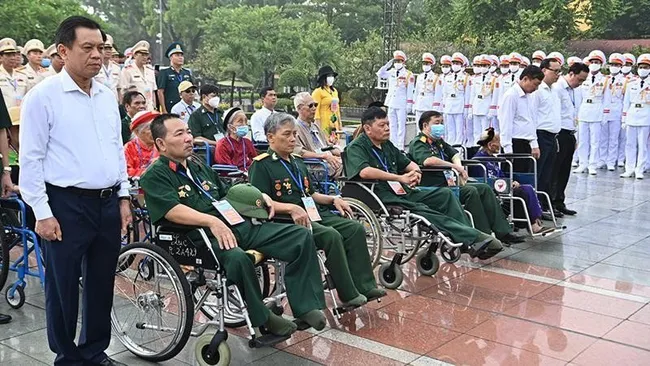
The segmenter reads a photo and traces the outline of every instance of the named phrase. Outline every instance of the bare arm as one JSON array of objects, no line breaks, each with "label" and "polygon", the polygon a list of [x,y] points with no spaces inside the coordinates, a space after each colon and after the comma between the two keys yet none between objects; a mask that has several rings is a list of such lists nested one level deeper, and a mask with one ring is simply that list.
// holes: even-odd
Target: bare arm
[{"label": "bare arm", "polygon": [[386,172],[386,171],[371,167],[366,167],[359,172],[359,177],[365,180],[370,180],[393,181],[400,181],[400,175],[395,174]]},{"label": "bare arm", "polygon": [[186,205],[178,204],[171,209],[165,214],[165,218],[171,222],[182,225],[206,227],[209,227],[222,220],[214,216],[197,211]]},{"label": "bare arm", "polygon": [[164,94],[164,90],[163,89],[159,89],[156,91],[157,95],[161,110],[162,113],[168,113],[166,109],[166,106]]}]

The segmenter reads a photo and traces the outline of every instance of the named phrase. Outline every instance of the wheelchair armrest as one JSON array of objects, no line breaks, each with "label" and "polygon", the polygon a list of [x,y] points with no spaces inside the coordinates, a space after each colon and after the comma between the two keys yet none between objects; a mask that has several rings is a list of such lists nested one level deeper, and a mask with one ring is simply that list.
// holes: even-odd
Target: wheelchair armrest
[{"label": "wheelchair armrest", "polygon": [[453,170],[453,168],[448,166],[429,166],[423,167],[425,166],[420,166],[421,173],[422,171],[423,173],[430,172],[440,172],[444,171]]},{"label": "wheelchair armrest", "polygon": [[290,215],[286,214],[276,214],[271,220],[271,221],[281,223],[294,223],[294,221]]},{"label": "wheelchair armrest", "polygon": [[477,156],[473,157],[471,161],[475,163],[488,162],[505,162],[508,160],[505,158],[500,156],[498,157],[484,156],[476,157]]},{"label": "wheelchair armrest", "polygon": [[193,230],[201,229],[203,227],[197,226],[185,225],[174,223],[168,220],[164,219],[157,223],[158,229],[159,230],[172,231],[182,233],[187,233]]},{"label": "wheelchair armrest", "polygon": [[381,182],[380,180],[363,180],[351,179],[343,176],[339,176],[341,177],[336,178],[336,181],[344,183],[357,183],[367,185],[377,184]]},{"label": "wheelchair armrest", "polygon": [[512,159],[521,158],[532,158],[532,155],[527,153],[510,153],[508,154],[504,153],[502,154],[498,154],[497,157],[508,158],[514,158]]}]

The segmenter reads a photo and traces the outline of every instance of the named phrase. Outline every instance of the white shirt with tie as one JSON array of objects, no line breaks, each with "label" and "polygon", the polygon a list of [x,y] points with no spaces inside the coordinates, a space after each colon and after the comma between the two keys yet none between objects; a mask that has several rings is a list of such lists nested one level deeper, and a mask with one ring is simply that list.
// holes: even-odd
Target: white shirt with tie
[{"label": "white shirt with tie", "polygon": [[523,139],[528,140],[531,148],[538,148],[536,129],[537,127],[535,115],[537,108],[536,98],[531,94],[526,94],[517,82],[504,94],[501,106],[498,111],[498,118],[500,127],[501,143],[505,153],[513,153],[512,139]]},{"label": "white shirt with tie", "polygon": [[251,117],[251,126],[253,137],[253,141],[258,142],[266,142],[267,140],[266,136],[264,132],[264,125],[267,119],[274,111],[270,110],[265,107],[262,107],[254,113]]},{"label": "white shirt with tie", "polygon": [[542,81],[537,91],[532,94],[536,99],[537,109],[537,130],[543,130],[555,134],[559,133],[561,126],[561,106],[560,99],[552,91],[551,86]]},{"label": "white shirt with tie", "polygon": [[100,83],[92,80],[90,95],[81,90],[64,68],[59,74],[49,77],[34,87],[25,97],[22,106],[19,160],[21,165],[19,178],[22,196],[26,203],[32,207],[37,220],[46,219],[53,216],[46,192],[46,183],[61,187],[74,187],[86,189],[101,189],[119,186],[118,196],[129,197],[129,186],[121,134],[121,122],[117,102],[111,90]]},{"label": "white shirt with tie", "polygon": [[184,122],[188,123],[190,115],[196,110],[200,108],[201,105],[195,101],[192,105],[186,104],[182,99],[172,107],[170,113],[179,115]]}]

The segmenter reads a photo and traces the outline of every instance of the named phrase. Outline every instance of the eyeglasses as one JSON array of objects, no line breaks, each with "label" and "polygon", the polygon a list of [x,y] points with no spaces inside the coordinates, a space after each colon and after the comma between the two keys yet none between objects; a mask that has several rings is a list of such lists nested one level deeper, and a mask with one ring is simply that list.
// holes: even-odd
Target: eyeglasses
[{"label": "eyeglasses", "polygon": [[559,73],[560,75],[562,70],[560,69],[551,69],[549,68],[548,70],[555,73],[559,75]]},{"label": "eyeglasses", "polygon": [[305,105],[306,106],[309,108],[316,108],[318,107],[318,103],[314,103],[316,102]]}]

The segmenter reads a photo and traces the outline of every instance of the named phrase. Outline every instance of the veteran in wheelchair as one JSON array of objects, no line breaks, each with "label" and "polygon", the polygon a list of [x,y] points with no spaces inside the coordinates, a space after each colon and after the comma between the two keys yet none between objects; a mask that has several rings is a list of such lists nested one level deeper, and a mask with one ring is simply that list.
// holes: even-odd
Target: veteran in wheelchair
[{"label": "veteran in wheelchair", "polygon": [[462,243],[462,250],[479,259],[487,259],[495,255],[504,248],[498,239],[471,227],[459,201],[448,188],[429,191],[424,191],[414,188],[420,183],[421,171],[417,164],[410,160],[389,141],[390,131],[386,112],[377,107],[369,107],[362,116],[362,125],[363,131],[345,150],[345,171],[348,179],[365,181],[370,180],[378,181],[373,192],[385,204],[398,206],[427,219],[436,232],[442,231],[456,243]]},{"label": "veteran in wheelchair", "polygon": [[[297,327],[295,323],[273,313],[264,305],[251,256],[245,251],[254,250],[269,258],[275,258],[286,263],[284,275],[288,299],[295,317],[319,330],[325,327],[325,318],[321,310],[325,305],[319,265],[312,236],[307,228],[298,225],[270,222],[240,215],[225,198],[228,189],[215,172],[201,162],[192,158],[192,136],[187,126],[177,115],[167,114],[157,117],[151,124],[152,135],[160,156],[149,168],[140,180],[151,219],[155,225],[166,220],[176,224],[203,227],[211,244],[211,250],[225,270],[228,280],[234,282],[243,294],[252,326],[263,326],[269,333],[277,335],[290,335]],[[260,210],[252,210],[248,215],[262,219],[272,218],[277,204],[266,195],[261,195],[256,199],[258,208],[267,208],[269,212],[259,216]]]},{"label": "veteran in wheelchair", "polygon": [[[293,116],[283,113],[275,113],[267,119],[264,128],[269,146],[269,151],[256,157],[249,171],[250,182],[277,202],[276,213],[291,215],[297,224],[311,226],[316,248],[324,250],[327,258],[325,262],[333,281],[343,308],[353,308],[363,305],[369,300],[377,299],[385,295],[385,290],[377,288],[366,243],[365,229],[360,223],[340,216],[351,213],[350,206],[341,197],[318,193],[316,186],[319,183],[312,180],[306,166],[301,157],[292,154],[296,146],[297,123]],[[331,213],[335,209],[339,214]]]},{"label": "veteran in wheelchair", "polygon": [[409,157],[416,163],[424,168],[433,167],[446,167],[454,169],[458,172],[460,180],[456,182],[452,171],[426,172],[422,175],[421,185],[427,187],[459,186],[459,200],[472,215],[476,229],[488,234],[493,232],[498,239],[505,243],[517,243],[525,241],[522,237],[512,233],[513,230],[506,218],[495,194],[490,186],[484,183],[467,183],[468,176],[465,168],[462,164],[460,154],[444,140],[444,134],[443,115],[436,111],[429,111],[422,114],[418,123],[421,132],[409,143]]}]

